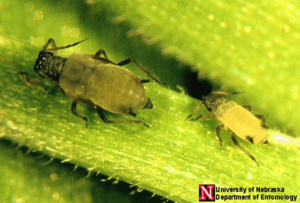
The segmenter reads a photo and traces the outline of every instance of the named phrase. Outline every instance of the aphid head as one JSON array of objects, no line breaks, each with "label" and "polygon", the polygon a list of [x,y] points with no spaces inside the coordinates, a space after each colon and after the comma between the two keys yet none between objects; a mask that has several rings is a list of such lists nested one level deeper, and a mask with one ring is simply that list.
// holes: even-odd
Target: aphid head
[{"label": "aphid head", "polygon": [[45,77],[45,74],[47,74],[49,70],[50,65],[53,60],[53,53],[50,52],[40,51],[38,58],[36,61],[34,68],[34,72],[35,70],[41,77]]},{"label": "aphid head", "polygon": [[[53,82],[53,83],[57,83],[59,79],[59,75],[62,67],[66,59],[63,58],[59,56],[55,55],[57,51],[58,50],[70,48],[70,47],[75,46],[84,41],[88,39],[85,39],[70,45],[60,47],[56,47],[54,40],[50,38],[48,42],[42,51],[39,52],[39,55],[34,67],[34,71],[36,71],[40,76],[49,80]],[[51,43],[52,47],[53,48],[47,48]]]},{"label": "aphid head", "polygon": [[212,111],[212,110],[216,103],[218,99],[222,98],[220,97],[224,97],[223,96],[216,94],[213,93],[209,94],[209,95],[205,97],[204,101],[204,105],[205,105],[208,111]]},{"label": "aphid head", "polygon": [[64,59],[58,56],[55,56],[53,53],[46,50],[44,50],[39,52],[39,55],[34,67],[34,71],[36,71],[41,77],[46,78],[53,82],[57,82],[61,66],[62,66]]}]

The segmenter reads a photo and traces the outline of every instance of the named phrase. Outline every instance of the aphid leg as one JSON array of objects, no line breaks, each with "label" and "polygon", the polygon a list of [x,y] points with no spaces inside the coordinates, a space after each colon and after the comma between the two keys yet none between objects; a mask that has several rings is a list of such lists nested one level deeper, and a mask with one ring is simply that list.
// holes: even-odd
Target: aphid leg
[{"label": "aphid leg", "polygon": [[99,57],[103,54],[104,58],[108,60],[109,60],[105,51],[106,50],[101,49],[98,51],[97,52],[95,55]]},{"label": "aphid leg", "polygon": [[85,117],[81,115],[76,112],[76,108],[78,101],[73,101],[72,105],[71,106],[71,110],[74,115],[86,121],[86,127],[88,127],[88,119]]},{"label": "aphid leg", "polygon": [[258,166],[259,166],[259,165],[254,156],[244,148],[240,145],[240,144],[236,139],[234,136],[235,135],[231,135],[232,140],[237,147],[238,147],[246,154],[254,161],[255,161]]},{"label": "aphid leg", "polygon": [[149,126],[145,123],[139,120],[111,120],[107,119],[103,112],[101,108],[97,108],[98,112],[98,113],[100,117],[103,121],[105,123],[118,123],[123,124],[127,123],[138,124],[142,124],[147,127],[149,128]]},{"label": "aphid leg", "polygon": [[122,61],[117,64],[117,65],[122,66],[126,65],[130,63],[133,63],[141,69],[144,73],[150,77],[156,82],[159,84],[161,84],[161,82],[146,69],[139,63],[134,59],[129,58],[127,59]]},{"label": "aphid leg", "polygon": [[147,79],[143,79],[142,78],[141,83],[149,83],[151,81]]},{"label": "aphid leg", "polygon": [[244,107],[244,108],[251,112],[251,108],[252,109],[250,105],[246,105],[242,107]]},{"label": "aphid leg", "polygon": [[188,119],[192,117],[199,109],[200,107],[204,106],[204,103],[201,103],[199,104],[195,107],[191,113],[186,119]]},{"label": "aphid leg", "polygon": [[208,119],[213,118],[213,114],[205,115],[200,114],[200,115],[193,119],[190,120],[193,121],[197,120],[201,118]]},{"label": "aphid leg", "polygon": [[129,112],[128,114],[134,117],[136,117],[136,114],[134,112],[130,111]]},{"label": "aphid leg", "polygon": [[266,124],[265,121],[265,117],[262,115],[254,115],[259,119],[260,119],[262,123],[262,127],[266,129],[270,129],[269,128]]},{"label": "aphid leg", "polygon": [[184,89],[185,88],[179,85],[176,85],[177,90],[178,89],[180,93],[186,95],[186,90]]},{"label": "aphid leg", "polygon": [[245,92],[230,92],[229,95],[244,94],[243,93]]},{"label": "aphid leg", "polygon": [[26,85],[32,88],[37,90],[38,91],[44,92],[47,93],[47,92],[43,87],[39,87],[32,85],[35,83],[41,82],[40,81],[40,79],[38,78],[29,78],[28,73],[24,72],[19,72],[19,76],[21,79],[22,80],[23,80]]},{"label": "aphid leg", "polygon": [[29,78],[28,73],[26,72],[19,72],[19,75],[22,80],[24,79],[23,76],[25,77],[25,82],[28,83],[35,83],[40,82],[40,79],[38,78]]},{"label": "aphid leg", "polygon": [[216,133],[219,140],[220,146],[221,148],[222,146],[222,140],[220,136],[220,131],[223,126],[224,125],[218,124],[218,127],[216,129]]},{"label": "aphid leg", "polygon": [[216,95],[224,96],[233,95],[239,94],[243,94],[243,92],[232,92],[218,91],[213,91],[212,93]]}]

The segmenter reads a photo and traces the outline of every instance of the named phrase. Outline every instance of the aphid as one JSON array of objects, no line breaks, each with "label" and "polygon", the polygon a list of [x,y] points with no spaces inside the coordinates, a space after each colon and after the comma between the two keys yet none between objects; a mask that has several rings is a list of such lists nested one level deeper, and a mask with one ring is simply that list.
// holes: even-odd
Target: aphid
[{"label": "aphid", "polygon": [[[104,116],[103,109],[110,112],[120,114],[128,114],[136,117],[135,112],[145,108],[153,109],[153,105],[150,99],[146,94],[143,84],[151,81],[144,79],[140,79],[128,70],[121,67],[132,62],[136,65],[147,75],[160,84],[160,81],[152,75],[134,59],[127,59],[117,63],[110,61],[107,56],[105,51],[101,49],[94,55],[84,54],[73,54],[67,58],[60,57],[56,54],[58,49],[65,49],[76,45],[86,40],[79,41],[73,44],[61,47],[57,47],[54,40],[50,38],[42,51],[40,51],[33,70],[40,76],[47,79],[57,85],[62,91],[66,95],[73,100],[71,107],[71,112],[76,116],[86,121],[86,126],[89,120],[76,112],[76,107],[78,102],[86,103],[96,108],[101,119],[106,123],[129,123],[142,124],[148,127],[150,126],[139,120],[109,120]],[[21,72],[20,74],[25,76],[27,84],[37,79],[29,79],[27,73]],[[50,44],[53,48],[48,48]]]},{"label": "aphid", "polygon": [[205,97],[204,102],[199,104],[192,112],[187,118],[188,119],[192,117],[197,111],[201,106],[206,106],[207,110],[213,113],[210,115],[201,115],[191,120],[196,120],[202,118],[210,118],[214,116],[218,121],[218,126],[216,130],[216,133],[220,143],[220,146],[222,146],[222,140],[220,137],[220,131],[222,127],[226,129],[231,135],[231,137],[235,145],[239,147],[243,151],[254,161],[258,164],[255,158],[245,149],[241,146],[235,137],[235,135],[246,141],[247,141],[253,144],[267,144],[266,134],[266,130],[264,130],[268,128],[265,123],[265,118],[261,115],[254,115],[250,112],[251,110],[251,106],[245,106],[243,107],[232,101],[229,101],[224,97],[229,95],[238,94],[238,92],[229,93],[220,91],[215,91]]}]

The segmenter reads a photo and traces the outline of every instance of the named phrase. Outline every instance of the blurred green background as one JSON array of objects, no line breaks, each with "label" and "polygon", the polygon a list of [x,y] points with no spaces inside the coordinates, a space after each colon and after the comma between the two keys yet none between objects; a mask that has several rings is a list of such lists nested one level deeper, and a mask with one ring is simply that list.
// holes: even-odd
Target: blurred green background
[{"label": "blurred green background", "polygon": [[[5,175],[1,180],[1,201],[8,202],[51,201],[56,199],[65,202],[84,200],[88,202],[127,202],[161,201],[159,197],[147,199],[153,192],[172,200],[181,201],[191,201],[197,197],[197,184],[209,181],[230,186],[244,186],[264,182],[269,186],[283,186],[291,194],[299,191],[299,146],[300,118],[299,110],[300,92],[299,81],[300,77],[299,64],[299,1],[248,2],[244,1],[227,2],[223,1],[144,1],[140,0],[96,1],[12,1],[0,0],[0,60],[1,74],[0,91],[1,95],[0,108],[0,136],[6,140],[1,141],[1,173]],[[104,126],[91,108],[80,105],[78,109],[90,118],[90,129],[85,129],[81,121],[72,116],[69,110],[71,102],[57,88],[46,82],[40,85],[51,92],[47,94],[38,92],[24,85],[18,75],[18,71],[27,71],[31,77],[37,77],[32,69],[38,53],[50,37],[55,39],[58,46],[66,45],[89,37],[89,40],[78,46],[58,53],[66,57],[73,53],[96,53],[100,48],[105,49],[110,59],[117,62],[130,57],[136,59],[168,85],[162,87],[152,84],[145,86],[156,108],[138,113],[138,118],[150,124],[151,132],[136,126]],[[243,91],[243,95],[232,98],[241,104],[251,104],[255,113],[264,114],[271,129],[268,135],[273,144],[267,148],[241,143],[254,154],[262,166],[258,169],[231,144],[220,151],[214,132],[216,121],[200,121],[196,123],[186,123],[184,119],[198,102],[189,96],[200,98],[213,90]],[[152,191],[130,196],[130,186],[122,183],[110,186],[114,180],[103,183],[97,181],[105,177],[94,176],[84,179],[87,173],[84,168],[119,179]],[[243,163],[234,183],[228,183],[233,172],[239,167],[239,163]],[[135,66],[128,66],[130,70],[141,77],[145,77]],[[53,163],[42,166],[51,156],[57,158]],[[216,155],[209,155],[207,161],[201,154],[211,154],[211,150],[216,150]],[[74,164],[81,166],[77,172],[71,173]],[[216,160],[222,161],[223,166],[212,166]],[[267,178],[270,174],[282,178],[278,180]],[[29,153],[32,149],[39,152],[39,156]],[[73,164],[60,164],[58,160],[64,160]],[[271,170],[278,165],[283,167],[277,171]],[[224,142],[230,143],[224,132]],[[123,116],[109,115],[120,120]],[[16,144],[24,147],[20,150],[15,148]],[[228,164],[226,153],[229,160],[238,163]],[[288,142],[280,141],[279,137],[284,137]],[[171,182],[172,174],[178,177]],[[47,158],[38,158],[44,153]],[[137,156],[129,158],[127,153]],[[186,96],[179,90],[185,90]],[[202,173],[210,173],[207,177]]]}]

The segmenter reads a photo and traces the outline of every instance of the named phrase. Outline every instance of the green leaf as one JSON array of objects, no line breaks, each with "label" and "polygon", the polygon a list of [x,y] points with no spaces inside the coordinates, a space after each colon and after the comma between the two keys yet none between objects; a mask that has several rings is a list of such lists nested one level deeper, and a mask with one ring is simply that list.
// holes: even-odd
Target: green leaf
[{"label": "green leaf", "polygon": [[[32,2],[4,1],[0,4],[0,16],[1,26],[0,40],[1,46],[0,71],[0,136],[62,160],[85,168],[89,171],[105,174],[112,179],[125,181],[139,188],[145,189],[171,200],[182,202],[198,202],[198,185],[202,183],[214,183],[221,186],[232,187],[250,187],[255,186],[284,187],[287,194],[298,194],[300,186],[298,169],[300,162],[299,155],[299,140],[293,139],[274,130],[268,130],[269,146],[253,145],[241,141],[242,145],[252,153],[258,160],[260,167],[256,166],[245,154],[233,145],[227,133],[221,132],[225,144],[221,150],[215,134],[217,122],[213,120],[200,120],[196,122],[190,122],[184,119],[199,102],[186,95],[153,83],[145,85],[149,96],[155,105],[153,109],[140,111],[137,118],[149,124],[151,128],[138,125],[109,125],[102,122],[93,108],[80,104],[77,111],[89,118],[89,128],[85,128],[85,123],[70,112],[71,101],[58,91],[60,90],[44,80],[40,85],[51,92],[47,93],[38,92],[24,84],[17,74],[19,70],[29,72],[31,77],[38,77],[32,70],[39,51],[50,37],[54,38],[59,46],[67,45],[88,37],[90,40],[82,44],[58,53],[66,57],[72,53],[95,53],[101,48],[106,50],[111,60],[118,61],[130,57],[135,58],[158,75],[162,81],[167,83],[174,89],[177,84],[184,85],[186,80],[181,76],[183,72],[175,60],[161,55],[159,46],[147,47],[141,38],[127,39],[125,33],[135,25],[129,20],[123,23],[113,24],[110,20],[117,10],[97,4],[89,5],[79,1],[65,2],[31,1]],[[105,113],[111,119],[129,119],[129,117]],[[133,66],[129,68],[142,77],[146,77]],[[147,13],[138,11],[135,18]],[[169,32],[166,25],[160,32]],[[176,32],[175,36],[185,35],[180,32]],[[127,6],[123,1],[119,1],[120,5]],[[192,42],[185,46],[196,46]],[[198,113],[208,113],[203,109]],[[251,94],[243,99],[252,98]],[[254,98],[260,98],[256,94]]]},{"label": "green leaf", "polygon": [[[83,168],[66,163],[62,164],[60,160],[50,158],[39,152],[33,152],[29,149],[24,147],[17,149],[17,146],[13,146],[9,141],[1,140],[0,145],[0,174],[1,172],[0,186],[1,202],[48,202],[52,201],[67,202],[98,202],[116,202],[122,200],[122,202],[144,202],[145,198],[149,198],[151,194],[144,192],[138,195],[127,195],[135,189],[129,188],[127,184],[120,182],[117,185],[115,182],[107,180],[107,177],[97,174],[89,173]],[[159,198],[150,199],[156,202]]]},{"label": "green leaf", "polygon": [[66,201],[78,202],[85,198],[89,203],[92,200],[91,189],[97,185],[96,182],[89,179],[85,179],[86,173],[83,169],[79,169],[76,173],[72,172],[73,169],[71,165],[62,167],[58,160],[54,160],[51,164],[48,158],[44,157],[41,157],[41,154],[30,155],[24,150],[17,150],[10,142],[1,140],[0,145],[1,154],[0,159],[0,169],[1,177],[0,182],[1,186],[0,190],[1,196],[1,202],[39,202],[47,200],[58,200],[61,202],[68,202]]}]

